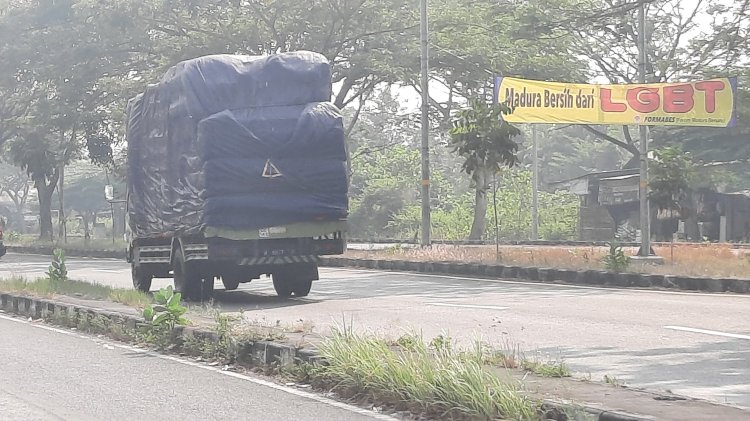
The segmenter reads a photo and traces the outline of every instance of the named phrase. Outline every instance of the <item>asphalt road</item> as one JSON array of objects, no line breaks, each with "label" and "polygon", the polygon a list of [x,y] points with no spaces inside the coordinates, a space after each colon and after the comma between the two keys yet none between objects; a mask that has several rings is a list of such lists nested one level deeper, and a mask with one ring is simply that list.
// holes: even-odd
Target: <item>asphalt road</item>
[{"label": "asphalt road", "polygon": [[[578,375],[601,381],[605,374],[627,385],[676,393],[750,408],[750,296],[565,286],[415,274],[324,268],[310,296],[304,299],[279,299],[274,296],[270,281],[265,279],[242,285],[238,291],[217,291],[216,305],[226,312],[244,311],[246,318],[264,323],[305,324],[323,335],[334,326],[345,323],[354,329],[397,337],[404,333],[418,332],[428,339],[440,334],[448,335],[468,345],[479,339],[500,347],[521,348],[527,357],[542,359],[563,359]],[[71,277],[122,287],[130,287],[130,267],[120,260],[71,259],[67,262]],[[49,259],[45,257],[11,254],[0,260],[0,277],[12,274],[34,277],[43,274]],[[168,280],[155,281],[153,288],[169,284]]]},{"label": "asphalt road", "polygon": [[357,420],[390,419],[385,417],[305,392],[276,385],[263,379],[243,375],[171,357],[156,355],[135,348],[13,319],[0,315],[0,418],[10,421],[63,420],[77,421],[96,420],[152,420],[157,419],[202,420]]}]

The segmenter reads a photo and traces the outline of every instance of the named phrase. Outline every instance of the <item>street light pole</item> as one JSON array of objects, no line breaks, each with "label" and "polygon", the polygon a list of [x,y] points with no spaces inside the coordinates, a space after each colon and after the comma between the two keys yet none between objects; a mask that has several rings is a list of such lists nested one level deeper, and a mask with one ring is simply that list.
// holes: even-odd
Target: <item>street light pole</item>
[{"label": "street light pole", "polygon": [[428,0],[420,0],[421,11],[420,28],[421,52],[421,92],[422,96],[421,115],[421,170],[422,176],[421,184],[422,206],[421,244],[424,248],[431,244],[431,223],[430,200],[430,176],[429,153],[429,45],[428,18]]},{"label": "street light pole", "polygon": [[[639,179],[640,213],[641,245],[639,253],[640,256],[646,257],[651,255],[650,228],[650,212],[648,178],[648,129],[642,118],[639,122],[640,146],[640,175]],[[645,10],[645,2],[641,0],[638,11],[638,21],[639,25],[638,36],[639,63],[638,61],[639,84],[646,84],[646,57],[647,52],[646,33]]]}]

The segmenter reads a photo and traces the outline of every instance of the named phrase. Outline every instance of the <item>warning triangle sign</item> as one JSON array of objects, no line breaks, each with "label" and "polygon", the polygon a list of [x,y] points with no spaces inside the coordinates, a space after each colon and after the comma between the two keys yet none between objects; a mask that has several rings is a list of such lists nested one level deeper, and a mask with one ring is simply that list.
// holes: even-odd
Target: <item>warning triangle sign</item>
[{"label": "warning triangle sign", "polygon": [[263,178],[275,178],[283,176],[283,175],[278,169],[271,161],[272,160],[268,159],[265,164],[262,175]]}]

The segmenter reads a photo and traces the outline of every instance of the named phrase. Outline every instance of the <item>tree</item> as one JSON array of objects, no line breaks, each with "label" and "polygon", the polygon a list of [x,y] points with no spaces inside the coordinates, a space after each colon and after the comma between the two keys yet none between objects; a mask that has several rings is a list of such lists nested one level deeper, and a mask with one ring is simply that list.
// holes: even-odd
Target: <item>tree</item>
[{"label": "tree", "polygon": [[29,195],[30,187],[29,178],[27,174],[17,168],[7,164],[0,164],[0,194],[6,194],[14,204],[15,208],[15,221],[13,221],[14,228],[19,232],[23,233],[25,230],[24,211]]},{"label": "tree", "polygon": [[96,221],[97,214],[102,211],[108,209],[109,206],[104,197],[104,190],[107,183],[104,174],[100,173],[77,181],[68,187],[66,192],[68,209],[77,212],[81,217],[85,240],[90,239],[92,226]]},{"label": "tree", "polygon": [[654,157],[652,163],[649,198],[653,206],[662,211],[669,217],[681,217],[685,202],[689,196],[695,173],[695,169],[691,156],[677,147],[669,147],[654,151]]},{"label": "tree", "polygon": [[519,129],[507,122],[503,116],[512,113],[511,108],[505,104],[488,105],[485,101],[477,100],[472,103],[471,108],[464,109],[457,114],[450,132],[453,151],[465,159],[461,169],[471,176],[475,186],[475,204],[474,219],[469,239],[474,240],[480,239],[484,233],[487,209],[487,191],[489,187],[492,175],[497,173],[503,166],[513,167],[518,161],[516,154],[518,150],[518,144],[512,139],[521,133]]},{"label": "tree", "polygon": [[[40,207],[40,238],[52,239],[51,202],[52,194],[58,188],[61,202],[63,195],[62,186],[64,179],[64,166],[79,155],[86,145],[83,135],[100,136],[103,127],[111,127],[118,116],[112,110],[124,107],[123,94],[129,86],[127,80],[133,70],[134,56],[141,57],[133,51],[139,46],[132,36],[123,36],[123,21],[127,26],[128,18],[114,24],[100,13],[106,5],[80,0],[65,0],[53,2],[10,2],[3,5],[0,15],[0,37],[16,40],[0,47],[4,59],[0,66],[0,91],[13,93],[11,105],[6,106],[8,117],[0,120],[0,141],[7,141],[10,160],[30,175],[38,192]],[[60,214],[63,224],[65,207],[61,203]],[[98,150],[92,147],[92,158],[97,157]]]}]

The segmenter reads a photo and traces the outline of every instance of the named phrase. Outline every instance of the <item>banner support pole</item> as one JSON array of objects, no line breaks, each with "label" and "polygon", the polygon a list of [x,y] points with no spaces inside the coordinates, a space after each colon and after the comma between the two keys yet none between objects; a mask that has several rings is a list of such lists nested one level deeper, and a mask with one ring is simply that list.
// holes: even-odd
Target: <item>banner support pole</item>
[{"label": "banner support pole", "polygon": [[[648,129],[643,118],[639,122],[640,152],[640,165],[639,188],[641,245],[638,255],[644,257],[651,256],[650,219],[650,208],[648,180],[649,180],[648,155]],[[645,2],[641,0],[638,11],[638,20],[639,24],[638,39],[639,60],[638,65],[639,81],[642,85],[646,83],[646,66],[647,48],[646,33],[645,10]]]},{"label": "banner support pole", "polygon": [[532,123],[532,143],[533,151],[532,158],[533,156],[532,173],[532,221],[531,240],[538,240],[539,236],[538,230],[539,226],[538,213],[538,197],[539,181],[538,148],[538,140],[537,125]]}]

